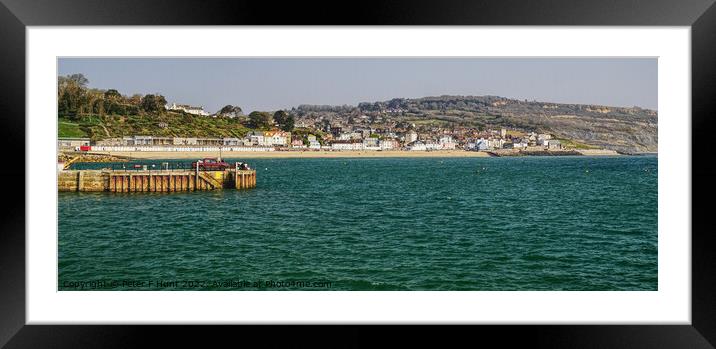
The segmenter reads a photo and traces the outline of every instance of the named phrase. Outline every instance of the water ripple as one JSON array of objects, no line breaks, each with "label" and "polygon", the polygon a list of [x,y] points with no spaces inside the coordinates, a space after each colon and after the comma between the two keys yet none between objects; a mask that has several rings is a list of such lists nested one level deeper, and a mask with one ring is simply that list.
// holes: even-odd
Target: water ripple
[{"label": "water ripple", "polygon": [[[59,278],[61,290],[64,281],[145,279],[150,280],[258,280],[331,281],[331,290],[656,290],[658,282],[657,263],[657,157],[569,157],[561,158],[369,159],[256,159],[251,162],[259,171],[256,190],[161,194],[59,193]],[[200,289],[212,290],[227,289],[204,285]],[[164,287],[155,289],[194,289],[183,287]]]}]

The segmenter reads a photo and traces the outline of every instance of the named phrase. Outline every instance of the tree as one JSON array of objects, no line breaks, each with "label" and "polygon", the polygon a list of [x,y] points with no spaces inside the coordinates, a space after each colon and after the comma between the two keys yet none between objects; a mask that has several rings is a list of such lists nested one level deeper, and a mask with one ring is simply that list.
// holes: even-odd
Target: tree
[{"label": "tree", "polygon": [[66,115],[74,117],[86,110],[91,111],[90,99],[86,95],[87,91],[86,86],[88,84],[88,80],[81,74],[73,74],[71,75],[58,77],[58,113],[62,115]]},{"label": "tree", "polygon": [[88,100],[87,105],[90,113],[95,114],[102,116],[104,115],[104,92],[95,89],[91,89],[87,91],[87,98]]},{"label": "tree", "polygon": [[295,118],[293,114],[288,114],[286,111],[280,110],[275,112],[273,118],[275,123],[278,124],[279,128],[285,131],[289,132],[293,130],[295,123]]},{"label": "tree", "polygon": [[295,124],[295,120],[294,115],[290,114],[285,117],[283,124],[279,126],[283,131],[290,132],[294,129]]},{"label": "tree", "polygon": [[288,115],[285,111],[281,110],[277,111],[276,111],[273,116],[274,122],[278,124],[279,127],[283,127],[282,126],[285,122],[285,121],[288,116]]},{"label": "tree", "polygon": [[156,104],[157,108],[160,113],[163,113],[167,104],[167,101],[163,95],[156,95]]},{"label": "tree", "polygon": [[133,94],[128,100],[129,103],[136,106],[140,106],[141,104],[142,95],[140,94]]},{"label": "tree", "polygon": [[92,112],[102,115],[106,112],[111,115],[121,115],[126,113],[126,109],[123,104],[124,100],[123,96],[115,89],[110,89],[101,94],[102,102],[92,106]]},{"label": "tree", "polygon": [[78,86],[84,89],[89,82],[88,80],[83,74],[79,73],[80,74],[74,74],[67,76],[68,79],[73,82]]},{"label": "tree", "polygon": [[249,115],[249,127],[256,129],[264,129],[269,128],[272,124],[272,119],[270,114],[266,112],[253,111]]},{"label": "tree", "polygon": [[151,112],[155,111],[156,107],[156,101],[155,96],[151,94],[148,94],[143,97],[142,97],[140,105],[143,111]]},{"label": "tree", "polygon": [[226,105],[217,113],[220,116],[228,117],[232,118],[237,117],[242,115],[243,113],[242,109],[238,106]]},{"label": "tree", "polygon": [[120,100],[122,97],[122,95],[115,89],[110,89],[106,91],[105,90],[104,97],[106,99],[116,101]]},{"label": "tree", "polygon": [[146,94],[141,100],[140,105],[141,109],[147,112],[152,112],[161,114],[164,110],[164,106],[167,104],[165,97],[161,95]]}]

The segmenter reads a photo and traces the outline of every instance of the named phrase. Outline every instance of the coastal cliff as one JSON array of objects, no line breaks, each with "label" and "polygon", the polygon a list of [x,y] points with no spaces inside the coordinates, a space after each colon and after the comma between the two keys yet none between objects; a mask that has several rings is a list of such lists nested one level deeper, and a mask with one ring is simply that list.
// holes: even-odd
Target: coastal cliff
[{"label": "coastal cliff", "polygon": [[299,117],[297,123],[311,124],[327,119],[332,122],[357,123],[404,126],[411,125],[424,129],[462,127],[476,127],[482,129],[495,129],[504,128],[553,134],[560,139],[566,139],[581,145],[581,149],[600,148],[626,153],[658,152],[658,113],[654,110],[637,107],[621,107],[578,104],[568,104],[511,99],[497,96],[439,96],[413,99],[398,98],[386,101],[360,103],[357,107],[345,106],[325,106],[303,105],[295,109]]}]

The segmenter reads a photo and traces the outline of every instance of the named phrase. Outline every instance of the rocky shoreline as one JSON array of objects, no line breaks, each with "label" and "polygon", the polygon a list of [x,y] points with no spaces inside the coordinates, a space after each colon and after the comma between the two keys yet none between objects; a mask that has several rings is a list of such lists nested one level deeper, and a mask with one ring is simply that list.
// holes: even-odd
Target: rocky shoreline
[{"label": "rocky shoreline", "polygon": [[533,150],[511,149],[501,149],[487,152],[490,156],[497,157],[535,156],[608,156],[631,155],[608,149],[580,149],[558,150]]},{"label": "rocky shoreline", "polygon": [[128,157],[103,154],[81,153],[59,153],[57,159],[58,163],[86,162],[98,163],[119,162],[125,162],[129,160]]}]

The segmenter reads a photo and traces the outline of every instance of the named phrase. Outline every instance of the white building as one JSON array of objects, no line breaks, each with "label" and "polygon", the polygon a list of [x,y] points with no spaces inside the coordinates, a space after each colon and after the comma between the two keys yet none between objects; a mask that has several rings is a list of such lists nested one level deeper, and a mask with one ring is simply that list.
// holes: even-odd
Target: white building
[{"label": "white building", "polygon": [[526,138],[527,143],[536,143],[537,141],[537,134],[533,132],[532,132],[528,134],[527,139]]},{"label": "white building", "polygon": [[344,132],[339,134],[337,140],[345,141],[350,140],[359,140],[363,139],[363,134],[360,132]]},{"label": "white building", "polygon": [[174,137],[173,140],[173,145],[196,145],[198,141],[197,138],[187,137]]},{"label": "white building", "polygon": [[125,145],[173,145],[174,141],[173,137],[166,137],[148,136],[136,135],[129,137],[123,137],[121,142]]},{"label": "white building", "polygon": [[265,145],[263,133],[261,132],[256,131],[249,133],[247,136],[248,143],[251,145],[261,146]]},{"label": "white building", "polygon": [[412,151],[426,151],[427,149],[426,145],[422,142],[418,141],[413,141],[408,147],[409,150]]},{"label": "white building", "polygon": [[440,150],[444,149],[441,147],[443,146],[441,143],[432,141],[428,141],[424,143],[426,148],[426,150],[434,151],[435,150]]},{"label": "white building", "polygon": [[550,150],[558,150],[562,149],[562,146],[560,141],[558,140],[548,140],[547,143],[548,141],[547,145]]},{"label": "white building", "polygon": [[456,148],[457,144],[456,144],[451,136],[443,136],[439,139],[440,149],[447,150],[453,150]]},{"label": "white building", "polygon": [[202,106],[194,106],[172,103],[172,105],[166,105],[164,109],[178,111],[183,111],[190,114],[203,116],[207,116],[211,115],[208,112],[204,111]]},{"label": "white building", "polygon": [[487,145],[489,149],[502,149],[504,146],[505,141],[503,139],[499,139],[491,138],[487,140]]},{"label": "white building", "polygon": [[523,141],[518,142],[514,142],[513,145],[513,149],[525,149],[528,147],[528,143],[523,140]]},{"label": "white building", "polygon": [[346,141],[334,141],[331,146],[332,151],[333,150],[364,150],[364,146],[362,142]]},{"label": "white building", "polygon": [[264,132],[258,131],[253,131],[248,134],[244,140],[244,144],[258,146],[272,147],[273,146],[290,146],[291,134],[283,131],[268,131]]},{"label": "white building", "polygon": [[81,146],[89,146],[90,144],[90,139],[88,138],[58,138],[58,147],[61,148],[73,148]]},{"label": "white building", "polygon": [[289,143],[291,138],[291,134],[287,132],[281,131],[268,131],[263,133],[263,137],[264,145],[271,146],[287,146]]},{"label": "white building", "polygon": [[311,149],[321,150],[321,146],[320,144],[317,140],[316,141],[314,136],[314,140],[309,140],[309,144],[308,148]]},{"label": "white building", "polygon": [[387,139],[383,140],[379,140],[379,146],[381,150],[391,150],[399,148],[399,144],[397,140],[391,139]]},{"label": "white building", "polygon": [[410,131],[405,134],[405,138],[404,140],[405,144],[409,144],[414,142],[417,141],[418,137],[418,135],[417,133],[413,131]]},{"label": "white building", "polygon": [[225,146],[236,146],[243,145],[243,142],[237,138],[226,138],[226,137],[222,139],[224,147]]},{"label": "white building", "polygon": [[546,148],[549,144],[549,142],[552,138],[553,137],[549,134],[538,134],[537,137],[536,145],[541,146],[545,146]]},{"label": "white building", "polygon": [[489,149],[489,147],[488,140],[487,140],[483,138],[479,138],[475,143],[475,150],[480,151],[490,150]]}]

